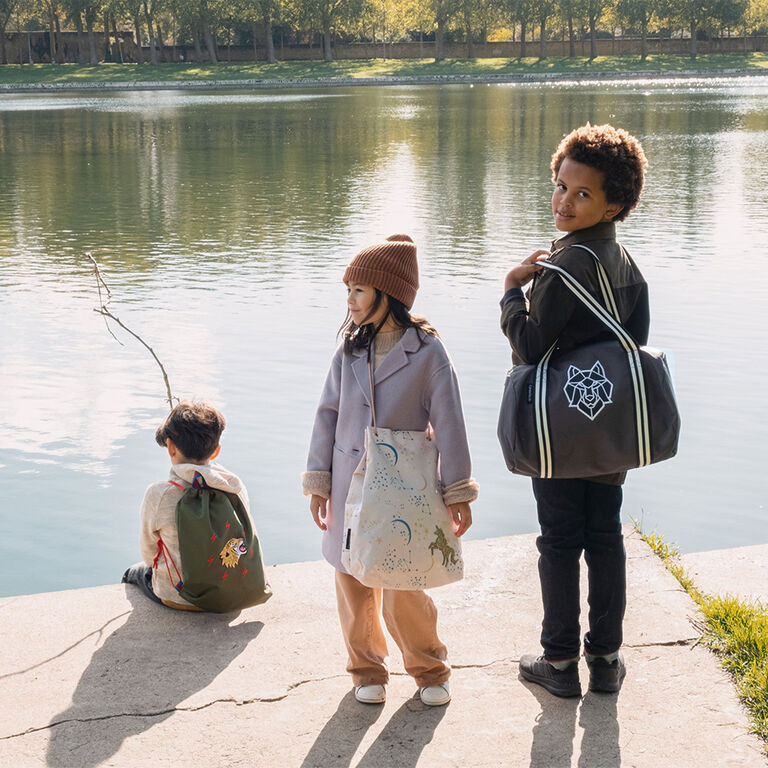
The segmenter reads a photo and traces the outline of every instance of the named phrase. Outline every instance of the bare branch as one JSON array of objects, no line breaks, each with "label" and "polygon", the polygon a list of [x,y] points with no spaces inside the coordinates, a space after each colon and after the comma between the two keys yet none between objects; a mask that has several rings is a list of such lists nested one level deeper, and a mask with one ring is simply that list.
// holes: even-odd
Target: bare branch
[{"label": "bare branch", "polygon": [[[124,346],[115,335],[108,323],[108,319],[112,320],[142,344],[150,353],[160,368],[164,381],[167,395],[166,399],[169,404],[170,409],[173,409],[174,401],[179,402],[179,398],[173,397],[166,370],[155,352],[143,338],[128,327],[107,308],[111,298],[111,292],[106,282],[102,276],[98,264],[89,251],[85,255],[89,258],[93,265],[96,278],[100,304],[98,308],[94,308],[93,311],[103,316],[107,329],[114,339]],[[105,303],[102,297],[102,286],[108,298]]]},{"label": "bare branch", "polygon": [[[107,292],[107,304],[111,298],[111,292],[108,286],[102,277],[97,263],[90,252],[86,252],[86,256],[90,259],[94,266],[94,273],[96,277],[96,281],[99,298],[99,306],[103,308],[107,305],[102,301],[102,285]],[[110,327],[106,316],[104,319],[106,329],[115,340],[122,346],[124,346],[122,342],[119,340]]]}]

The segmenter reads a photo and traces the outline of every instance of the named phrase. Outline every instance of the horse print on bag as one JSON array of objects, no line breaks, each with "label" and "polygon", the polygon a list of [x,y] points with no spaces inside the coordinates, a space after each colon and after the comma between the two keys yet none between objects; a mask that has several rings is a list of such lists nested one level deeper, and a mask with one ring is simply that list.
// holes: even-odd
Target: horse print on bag
[{"label": "horse print on bag", "polygon": [[446,566],[450,563],[455,565],[458,562],[454,548],[449,545],[442,529],[438,525],[435,528],[436,537],[435,541],[431,542],[429,545],[430,554],[434,554],[435,549],[439,550],[442,554],[443,558],[442,566]]},{"label": "horse print on bag", "polygon": [[612,403],[613,383],[607,379],[603,366],[598,359],[589,370],[581,370],[572,364],[568,369],[568,379],[563,390],[569,402],[569,407],[575,407],[590,420],[594,420],[607,404]]}]

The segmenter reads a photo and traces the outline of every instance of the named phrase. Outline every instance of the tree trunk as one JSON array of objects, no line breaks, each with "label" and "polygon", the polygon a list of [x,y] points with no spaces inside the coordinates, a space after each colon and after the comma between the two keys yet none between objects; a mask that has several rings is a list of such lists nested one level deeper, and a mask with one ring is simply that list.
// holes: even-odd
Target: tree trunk
[{"label": "tree trunk", "polygon": [[697,25],[693,19],[690,24],[690,33],[691,37],[690,50],[690,58],[695,60],[697,53],[696,39]]},{"label": "tree trunk", "polygon": [[84,32],[82,19],[79,11],[74,17],[77,34],[77,63],[83,66],[86,62],[84,50],[85,46],[83,40],[83,36]]},{"label": "tree trunk", "polygon": [[118,33],[116,25],[116,19],[114,14],[111,14],[112,35],[115,41],[115,61],[121,64],[124,62],[124,58],[122,44],[122,37]]},{"label": "tree trunk", "polygon": [[96,20],[93,12],[90,8],[85,14],[86,30],[87,30],[89,49],[89,62],[91,66],[95,66],[99,64],[98,53],[97,55],[95,40],[95,30],[94,26]]},{"label": "tree trunk", "polygon": [[273,64],[277,62],[273,38],[272,20],[269,15],[264,22],[264,30],[266,50],[266,59],[268,63]]},{"label": "tree trunk", "polygon": [[105,10],[103,18],[103,27],[104,31],[103,33],[105,49],[105,61],[113,61],[113,55],[111,43],[111,34],[109,24],[109,14]]},{"label": "tree trunk", "polygon": [[136,42],[136,59],[138,64],[143,64],[143,56],[141,40],[141,26],[138,12],[134,17],[134,27]]},{"label": "tree trunk", "polygon": [[520,57],[521,59],[526,57],[526,21],[521,19],[520,28],[520,43],[521,41]]},{"label": "tree trunk", "polygon": [[195,60],[199,63],[203,61],[203,56],[201,47],[200,42],[200,35],[198,27],[193,27],[192,34],[195,53]]},{"label": "tree trunk", "polygon": [[217,64],[218,62],[218,58],[216,52],[216,45],[208,23],[208,19],[204,17],[202,23],[203,35],[209,57],[210,63]]},{"label": "tree trunk", "polygon": [[544,61],[547,57],[547,41],[546,37],[547,33],[546,22],[546,17],[540,17],[540,50],[539,59]]},{"label": "tree trunk", "polygon": [[596,25],[596,18],[595,14],[590,13],[589,17],[590,37],[590,60],[594,60],[597,56],[597,48]]},{"label": "tree trunk", "polygon": [[435,61],[438,62],[445,60],[444,45],[444,35],[445,19],[441,18],[438,18],[435,36],[435,47],[436,45]]},{"label": "tree trunk", "polygon": [[253,58],[254,62],[259,60],[258,50],[257,33],[257,27],[256,23],[252,23],[251,26],[252,38]]},{"label": "tree trunk", "polygon": [[322,21],[323,33],[323,55],[324,61],[329,62],[333,61],[333,55],[331,45],[331,40],[330,17],[324,9]]},{"label": "tree trunk", "polygon": [[155,67],[158,63],[158,60],[156,46],[155,33],[152,16],[148,6],[147,0],[143,0],[143,5],[148,32],[150,45],[150,64]]},{"label": "tree trunk", "polygon": [[160,61],[166,62],[168,60],[166,54],[165,50],[166,46],[161,25],[161,23],[158,19],[155,23],[157,42],[159,50],[159,55]]},{"label": "tree trunk", "polygon": [[7,20],[0,29],[0,60],[3,64],[7,64],[6,32]]},{"label": "tree trunk", "polygon": [[54,14],[52,10],[49,19],[49,30],[51,63],[56,65],[58,53],[55,29]]},{"label": "tree trunk", "polygon": [[467,19],[465,31],[467,51],[467,58],[470,59],[474,58],[473,37],[473,33],[471,25],[471,22]]},{"label": "tree trunk", "polygon": [[28,32],[27,35],[28,58],[30,64],[34,63],[33,62],[33,55],[31,43],[31,33]]},{"label": "tree trunk", "polygon": [[641,61],[645,61],[647,57],[647,18],[644,14],[641,24]]},{"label": "tree trunk", "polygon": [[571,5],[569,3],[568,10],[568,23],[569,45],[569,57],[574,58],[576,54],[575,49],[575,39],[573,23],[573,14]]}]

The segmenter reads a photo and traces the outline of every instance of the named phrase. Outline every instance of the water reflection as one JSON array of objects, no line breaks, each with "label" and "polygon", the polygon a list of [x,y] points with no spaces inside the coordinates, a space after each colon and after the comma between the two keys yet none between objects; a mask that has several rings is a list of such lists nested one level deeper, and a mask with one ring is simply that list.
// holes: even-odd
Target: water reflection
[{"label": "water reflection", "polygon": [[431,318],[452,352],[462,383],[476,472],[483,489],[472,534],[477,538],[536,529],[528,481],[507,476],[495,441],[495,419],[509,351],[497,327],[501,280],[507,267],[551,238],[549,155],[565,131],[587,120],[622,124],[642,138],[651,164],[642,206],[622,227],[623,241],[642,265],[652,289],[652,343],[674,349],[685,428],[679,459],[635,474],[628,485],[626,511],[659,527],[686,550],[764,541],[763,493],[757,481],[766,457],[765,426],[757,414],[768,364],[754,352],[765,347],[766,256],[760,246],[768,232],[757,198],[768,180],[768,78],[742,80],[547,85],[350,88],[310,92],[194,94],[168,92],[95,96],[0,97],[0,388],[0,468],[4,497],[0,542],[13,541],[14,511],[34,507],[41,530],[41,553],[34,585],[8,545],[0,543],[5,568],[0,595],[109,582],[135,557],[137,509],[146,484],[166,475],[166,461],[152,437],[164,411],[162,379],[151,357],[122,333],[119,347],[92,310],[98,301],[86,250],[101,262],[114,293],[113,311],[151,343],[163,360],[176,393],[212,399],[228,417],[221,459],[248,482],[268,562],[316,558],[318,544],[297,486],[313,412],[344,309],[342,268],[360,245],[395,231],[409,231],[419,243],[422,285],[415,309]]}]

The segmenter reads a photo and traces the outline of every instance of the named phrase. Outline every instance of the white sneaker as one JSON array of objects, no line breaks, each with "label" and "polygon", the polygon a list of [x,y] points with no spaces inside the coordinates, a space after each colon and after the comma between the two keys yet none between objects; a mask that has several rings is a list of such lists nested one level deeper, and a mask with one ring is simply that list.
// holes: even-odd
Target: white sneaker
[{"label": "white sneaker", "polygon": [[377,684],[371,685],[360,685],[355,687],[355,697],[358,702],[369,704],[383,704],[386,700],[386,690],[384,685]]},{"label": "white sneaker", "polygon": [[422,703],[428,706],[441,706],[450,702],[451,698],[449,682],[447,681],[440,684],[420,688],[419,692]]}]

